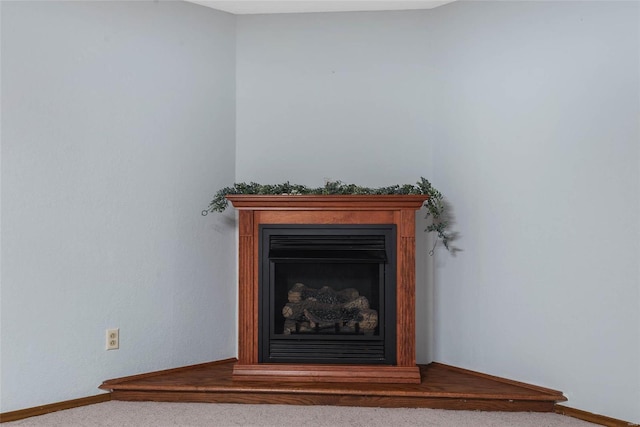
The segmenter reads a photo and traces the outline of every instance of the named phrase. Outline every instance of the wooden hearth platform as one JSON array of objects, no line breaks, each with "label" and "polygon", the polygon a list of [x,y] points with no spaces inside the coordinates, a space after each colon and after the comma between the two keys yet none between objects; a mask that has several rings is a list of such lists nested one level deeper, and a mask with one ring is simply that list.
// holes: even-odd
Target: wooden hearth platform
[{"label": "wooden hearth platform", "polygon": [[232,381],[232,372],[236,359],[220,361],[105,381],[99,388],[112,391],[112,400],[143,401],[196,402],[261,404],[328,405],[379,407],[402,407],[470,410],[552,412],[556,402],[567,401],[561,392],[462,369],[438,363],[420,366],[422,384],[325,383],[295,382]]}]

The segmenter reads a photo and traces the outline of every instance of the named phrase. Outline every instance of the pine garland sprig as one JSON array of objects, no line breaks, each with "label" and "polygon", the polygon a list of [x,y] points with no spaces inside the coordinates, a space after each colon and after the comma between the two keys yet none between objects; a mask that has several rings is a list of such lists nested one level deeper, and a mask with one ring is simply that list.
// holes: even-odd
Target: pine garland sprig
[{"label": "pine garland sprig", "polygon": [[[376,188],[363,187],[353,184],[346,184],[340,181],[327,181],[323,187],[313,188],[298,184],[285,183],[272,185],[265,185],[253,182],[247,183],[235,183],[230,187],[225,187],[217,191],[206,210],[202,210],[202,215],[206,215],[210,212],[222,212],[227,209],[229,202],[226,198],[227,195],[237,194],[258,195],[425,195],[429,196],[423,205],[427,210],[427,217],[431,217],[431,223],[424,231],[429,232],[435,232],[447,250],[453,251],[449,244],[454,235],[448,229],[450,224],[446,219],[446,207],[442,195],[426,178],[422,177],[415,185],[407,184]],[[429,252],[433,254],[433,249]]]}]

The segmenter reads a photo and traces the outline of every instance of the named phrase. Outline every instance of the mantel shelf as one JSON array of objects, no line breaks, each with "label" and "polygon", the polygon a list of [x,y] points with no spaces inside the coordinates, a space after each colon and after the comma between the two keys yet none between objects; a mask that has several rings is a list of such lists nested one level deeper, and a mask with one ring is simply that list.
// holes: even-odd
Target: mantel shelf
[{"label": "mantel shelf", "polygon": [[246,195],[230,195],[226,196],[236,209],[243,210],[274,210],[314,210],[323,209],[346,210],[378,210],[401,209],[419,209],[428,198],[428,195]]}]

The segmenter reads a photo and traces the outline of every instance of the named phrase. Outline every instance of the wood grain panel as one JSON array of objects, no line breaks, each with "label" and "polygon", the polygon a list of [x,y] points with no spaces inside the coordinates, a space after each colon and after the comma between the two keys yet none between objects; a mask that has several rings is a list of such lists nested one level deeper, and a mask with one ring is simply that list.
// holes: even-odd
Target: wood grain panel
[{"label": "wood grain panel", "polygon": [[105,381],[102,388],[113,390],[112,399],[119,400],[194,401],[211,402],[252,403],[323,404],[357,406],[416,407],[462,409],[536,411],[552,411],[555,403],[567,400],[561,392],[537,386],[436,363],[419,366],[421,382],[417,384],[354,382],[345,383],[286,381],[235,381],[232,377],[234,361],[197,365],[187,369],[181,369],[126,378]]},{"label": "wood grain panel", "polygon": [[278,381],[315,382],[334,382],[347,383],[351,382],[384,383],[410,383],[419,384],[421,380],[419,368],[415,366],[407,367],[372,365],[326,365],[306,364],[302,365],[288,364],[259,364],[255,365],[236,365],[233,372],[234,380],[249,381]]},{"label": "wood grain panel", "polygon": [[558,391],[437,363],[426,365],[418,365],[421,375],[421,382],[417,384],[380,384],[358,383],[331,384],[317,383],[302,383],[295,381],[286,381],[258,382],[249,383],[233,381],[232,370],[236,364],[234,360],[196,365],[189,367],[105,381],[101,388],[111,390],[137,390],[224,391],[283,392],[302,393],[323,393],[332,394],[336,393],[351,394],[391,395],[463,398],[467,397],[504,399],[509,398],[521,400],[563,400],[562,393]]},{"label": "wood grain panel", "polygon": [[163,382],[168,378],[184,373],[187,377],[191,375],[195,372],[203,371],[208,373],[209,377],[222,378],[229,373],[226,372],[238,361],[235,357],[211,362],[191,365],[175,368],[138,374],[118,378],[105,381],[98,388],[111,391],[115,385],[122,384],[138,384],[142,381],[146,381],[151,377],[161,377]]},{"label": "wood grain panel", "polygon": [[398,226],[398,233],[400,237],[410,237],[415,238],[415,210],[405,209],[400,210],[400,222]]},{"label": "wood grain panel", "polygon": [[309,405],[353,406],[362,407],[405,408],[422,408],[460,410],[500,411],[521,412],[554,412],[554,402],[504,400],[437,398],[394,397],[364,396],[323,395],[306,394],[302,395],[290,394],[242,393],[232,392],[228,393],[174,392],[157,392],[115,391],[112,400],[133,401],[187,402],[252,404],[276,404]]},{"label": "wood grain panel", "polygon": [[254,266],[255,262],[254,247],[254,218],[253,211],[241,211],[239,222],[239,263],[238,284],[239,288],[238,297],[238,335],[239,339],[238,354],[238,359],[241,364],[250,364],[257,363],[257,330],[256,326],[258,317],[257,310],[258,305],[257,290],[257,277]]},{"label": "wood grain panel", "polygon": [[393,212],[387,211],[341,211],[337,210],[305,211],[300,210],[294,211],[281,211],[267,210],[267,211],[257,211],[257,221],[263,224],[392,224],[394,219]]},{"label": "wood grain panel", "polygon": [[238,228],[239,236],[253,236],[254,230],[253,226],[254,226],[254,210],[244,210],[239,212],[239,219]]},{"label": "wood grain panel", "polygon": [[[415,213],[428,197],[423,195],[404,196],[400,195],[316,196],[303,196],[231,195],[227,197],[240,212],[239,237],[239,345],[236,375],[238,379],[254,374],[254,380],[271,380],[288,375],[298,378],[303,371],[309,381],[333,381],[342,374],[343,380],[348,382],[352,376],[358,377],[358,371],[347,367],[335,368],[330,375],[318,375],[307,369],[271,369],[268,374],[247,368],[258,363],[258,249],[260,224],[395,224],[398,231],[397,251],[396,302],[397,315],[396,338],[396,368],[411,368],[412,373],[405,378],[398,377],[398,381],[416,381],[418,376],[415,361]],[[367,374],[370,381],[376,380],[374,374]]]},{"label": "wood grain panel", "polygon": [[376,210],[391,210],[400,208],[418,210],[429,196],[423,195],[229,195],[225,197],[231,201],[236,209],[265,210]]},{"label": "wood grain panel", "polygon": [[415,239],[412,237],[400,237],[400,254],[398,260],[397,305],[397,362],[399,366],[414,366],[416,362],[415,347],[415,258],[414,254],[415,248]]}]

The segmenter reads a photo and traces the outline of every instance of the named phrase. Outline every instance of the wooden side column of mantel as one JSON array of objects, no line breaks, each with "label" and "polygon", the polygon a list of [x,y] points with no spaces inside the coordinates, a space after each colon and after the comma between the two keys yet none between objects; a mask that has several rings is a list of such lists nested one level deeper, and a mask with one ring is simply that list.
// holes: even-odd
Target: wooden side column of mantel
[{"label": "wooden side column of mantel", "polygon": [[239,214],[239,276],[238,336],[239,340],[238,355],[239,364],[258,364],[258,296],[257,267],[254,254],[257,243],[254,238],[254,212],[250,210],[242,210]]},{"label": "wooden side column of mantel", "polygon": [[403,209],[400,213],[400,221],[398,234],[397,285],[397,361],[399,366],[416,366],[415,343],[415,210]]},{"label": "wooden side column of mantel", "polygon": [[[238,359],[233,371],[233,380],[260,380],[279,381],[338,382],[420,383],[420,373],[415,360],[415,211],[421,207],[427,197],[423,195],[336,196],[271,196],[231,195],[227,197],[239,211],[239,336]],[[397,249],[396,305],[397,310],[396,349],[396,364],[392,366],[364,365],[268,364],[258,362],[258,246],[259,224],[395,224],[398,230]]]}]

